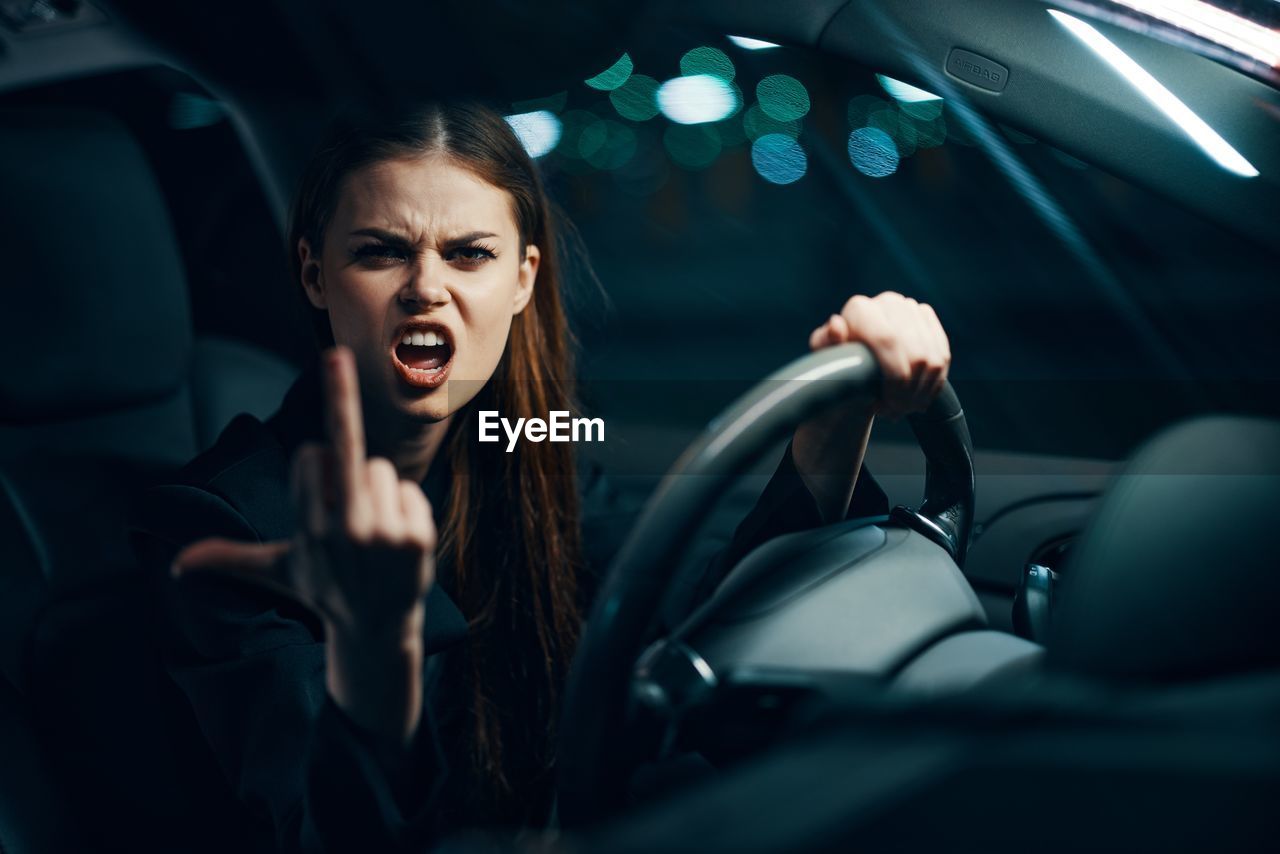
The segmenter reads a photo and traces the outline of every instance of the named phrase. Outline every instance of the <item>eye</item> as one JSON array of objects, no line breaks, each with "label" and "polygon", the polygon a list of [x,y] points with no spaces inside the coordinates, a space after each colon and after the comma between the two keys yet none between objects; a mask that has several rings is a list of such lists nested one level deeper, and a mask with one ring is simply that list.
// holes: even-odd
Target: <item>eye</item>
[{"label": "eye", "polygon": [[497,257],[496,252],[492,249],[480,244],[472,244],[450,250],[447,254],[449,260],[457,259],[468,265],[477,266]]},{"label": "eye", "polygon": [[382,243],[371,243],[357,247],[352,254],[358,259],[378,263],[388,263],[406,260],[406,251],[399,247]]}]

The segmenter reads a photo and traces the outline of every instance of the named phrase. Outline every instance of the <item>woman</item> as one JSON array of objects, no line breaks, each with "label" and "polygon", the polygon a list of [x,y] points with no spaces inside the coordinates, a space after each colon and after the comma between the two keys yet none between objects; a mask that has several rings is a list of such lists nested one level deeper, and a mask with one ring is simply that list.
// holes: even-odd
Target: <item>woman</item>
[{"label": "woman", "polygon": [[[476,411],[495,410],[508,419],[574,409],[572,345],[562,309],[556,223],[536,169],[503,118],[482,106],[431,106],[390,124],[353,126],[323,148],[305,172],[291,215],[296,276],[327,346],[320,371],[306,371],[267,423],[241,415],[174,485],[155,490],[138,526],[138,546],[159,575],[171,566],[180,581],[164,581],[167,665],[236,797],[282,849],[413,848],[453,827],[543,823],[551,807],[555,713],[592,589],[627,528],[598,472],[578,473],[572,444],[518,441],[516,449],[477,442]],[[886,512],[884,495],[869,477],[857,478],[874,413],[902,414],[923,409],[942,386],[950,359],[946,339],[932,310],[896,294],[852,298],[809,338],[812,349],[860,339],[872,347],[886,373],[880,400],[855,402],[800,427],[759,502],[704,579],[704,591],[743,554],[769,537],[838,519]]]}]

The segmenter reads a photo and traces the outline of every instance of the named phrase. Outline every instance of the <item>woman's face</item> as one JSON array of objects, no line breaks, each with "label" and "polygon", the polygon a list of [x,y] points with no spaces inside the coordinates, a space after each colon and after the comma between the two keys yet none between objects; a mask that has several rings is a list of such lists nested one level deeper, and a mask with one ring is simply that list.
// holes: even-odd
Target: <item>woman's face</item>
[{"label": "woman's face", "polygon": [[401,414],[423,422],[440,421],[469,402],[492,374],[503,353],[513,317],[524,309],[531,297],[540,255],[537,246],[522,247],[509,194],[441,155],[381,161],[346,176],[319,257],[304,238],[299,244],[303,284],[313,305],[328,312],[335,342],[351,348],[356,358],[364,407],[370,416]]}]

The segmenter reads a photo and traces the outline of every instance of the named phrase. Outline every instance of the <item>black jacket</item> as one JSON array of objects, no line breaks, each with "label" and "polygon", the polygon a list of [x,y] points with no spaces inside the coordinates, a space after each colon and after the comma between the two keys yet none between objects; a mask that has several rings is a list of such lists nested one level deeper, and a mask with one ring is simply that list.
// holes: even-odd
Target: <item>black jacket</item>
[{"label": "black jacket", "polygon": [[[216,534],[251,542],[286,539],[295,531],[288,472],[294,450],[304,441],[320,438],[323,423],[318,372],[311,369],[294,384],[279,411],[265,423],[243,414],[227,427],[214,446],[185,467],[176,482],[149,491],[134,526],[134,544],[162,592],[161,644],[166,671],[188,703],[226,782],[246,812],[245,825],[260,827],[263,847],[305,851],[417,849],[450,828],[446,809],[449,770],[441,744],[440,717],[453,697],[441,680],[443,655],[465,639],[468,628],[462,614],[438,583],[426,598],[425,642],[427,695],[419,737],[399,778],[375,757],[365,736],[326,695],[323,626],[298,606],[247,586],[219,579],[168,580],[168,567],[180,546]],[[710,563],[695,589],[704,592],[753,547],[779,534],[813,527],[820,521],[816,504],[791,463],[789,444],[777,471],[729,544]],[[602,575],[634,520],[634,510],[623,506],[598,469],[580,464],[583,538],[588,575]],[[858,479],[849,518],[887,513],[886,496],[865,470]],[[437,514],[447,497],[448,465],[440,454],[422,484]]]}]

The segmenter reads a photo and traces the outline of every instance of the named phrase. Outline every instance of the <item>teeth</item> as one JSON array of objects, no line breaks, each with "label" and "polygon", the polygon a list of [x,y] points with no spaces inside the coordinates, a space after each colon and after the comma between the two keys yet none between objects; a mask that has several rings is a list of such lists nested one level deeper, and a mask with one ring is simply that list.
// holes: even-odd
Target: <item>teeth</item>
[{"label": "teeth", "polygon": [[445,336],[434,331],[415,331],[405,333],[401,342],[404,345],[417,346],[443,346],[448,342]]}]

